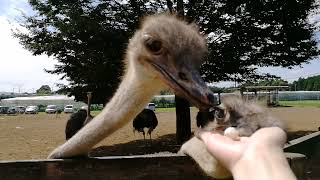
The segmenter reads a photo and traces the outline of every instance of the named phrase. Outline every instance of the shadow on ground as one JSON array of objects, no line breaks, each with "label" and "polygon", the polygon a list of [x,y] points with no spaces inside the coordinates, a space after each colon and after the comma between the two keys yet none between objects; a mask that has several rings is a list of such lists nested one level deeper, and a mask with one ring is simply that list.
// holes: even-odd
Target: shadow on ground
[{"label": "shadow on ground", "polygon": [[[145,139],[147,140],[142,139],[133,141],[126,143],[117,144],[109,146],[101,146],[94,149],[88,155],[92,157],[113,156],[136,155],[150,154],[162,152],[170,152],[174,153],[178,152],[178,151],[180,147],[181,146],[176,143],[176,135],[174,134],[168,134],[155,139]],[[291,140],[311,133],[313,133],[309,131],[299,131],[295,132],[289,132],[288,135],[288,140]]]},{"label": "shadow on ground", "polygon": [[177,145],[176,140],[176,135],[174,134],[168,134],[155,139],[144,139],[132,141],[127,143],[117,144],[110,146],[101,146],[94,149],[89,153],[89,156],[94,157],[111,156],[132,155],[136,155],[151,154],[161,152],[170,152],[175,153],[179,151],[180,145]]}]

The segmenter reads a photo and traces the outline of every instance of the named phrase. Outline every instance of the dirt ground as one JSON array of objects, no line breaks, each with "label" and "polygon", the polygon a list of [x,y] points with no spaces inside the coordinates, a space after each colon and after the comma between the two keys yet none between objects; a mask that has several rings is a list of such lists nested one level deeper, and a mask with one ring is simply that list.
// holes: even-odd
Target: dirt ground
[{"label": "dirt ground", "polygon": [[[36,159],[41,159],[46,158],[50,151],[65,141],[64,130],[67,119],[71,115],[65,114],[57,115],[39,114],[36,115],[0,116],[0,160]],[[166,151],[175,152],[180,148],[175,144],[175,112],[168,112],[166,113],[156,113],[159,122],[158,126],[152,134],[152,140],[143,140],[142,134],[137,133],[133,133],[132,123],[130,123],[109,137],[105,139],[97,145],[95,147],[89,155],[93,156],[120,155],[142,154]],[[288,124],[289,131],[316,131],[320,124],[320,108],[271,108],[270,111]],[[192,129],[195,130],[195,121],[196,111],[191,111],[192,125]]]}]

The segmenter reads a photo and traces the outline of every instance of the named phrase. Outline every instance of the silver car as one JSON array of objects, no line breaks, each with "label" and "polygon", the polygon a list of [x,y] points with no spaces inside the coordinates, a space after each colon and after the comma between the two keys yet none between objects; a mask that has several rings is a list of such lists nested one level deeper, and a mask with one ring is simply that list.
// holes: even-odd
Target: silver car
[{"label": "silver car", "polygon": [[24,106],[16,106],[15,108],[17,113],[21,114],[25,113],[26,107]]},{"label": "silver car", "polygon": [[58,109],[56,105],[48,105],[46,109],[45,108],[45,112],[48,114],[51,114],[56,113]]},{"label": "silver car", "polygon": [[66,105],[64,108],[64,113],[73,113],[74,111],[74,109],[73,105]]},{"label": "silver car", "polygon": [[38,106],[28,106],[25,111],[25,114],[38,114],[39,109]]}]

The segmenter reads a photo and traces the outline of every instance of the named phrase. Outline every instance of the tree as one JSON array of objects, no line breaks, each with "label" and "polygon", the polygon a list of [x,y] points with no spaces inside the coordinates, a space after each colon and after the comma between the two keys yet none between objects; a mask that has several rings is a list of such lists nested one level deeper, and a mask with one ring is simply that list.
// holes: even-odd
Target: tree
[{"label": "tree", "polygon": [[296,81],[294,81],[291,85],[290,83],[291,90],[311,91],[320,91],[320,75],[316,75],[318,76],[313,76],[306,78],[300,78]]},{"label": "tree", "polygon": [[51,89],[49,85],[42,85],[37,91],[36,89],[36,93],[39,95],[45,95],[52,94],[52,93]]},{"label": "tree", "polygon": [[269,0],[240,0],[236,1],[226,0],[186,1],[178,0],[174,2],[170,0],[162,1],[131,0],[127,1],[116,0],[112,1],[72,0],[30,0],[29,2],[36,12],[34,16],[26,16],[22,25],[28,29],[30,33],[16,32],[15,35],[25,47],[35,55],[44,54],[55,57],[60,63],[52,70],[48,70],[49,73],[65,75],[63,77],[70,81],[70,85],[64,86],[64,90],[75,96],[77,100],[85,100],[87,91],[93,91],[93,103],[104,103],[110,98],[117,87],[123,71],[122,57],[125,52],[125,45],[139,24],[139,18],[146,14],[155,12],[172,11],[185,12],[185,18],[191,22],[195,21],[200,26],[200,30],[207,35],[209,53],[201,69],[201,73],[207,82],[217,82],[222,80],[245,81],[268,77],[272,75],[261,75],[256,72],[256,68],[260,66],[280,66],[289,68],[307,62],[320,54],[316,46],[316,40],[311,37],[316,25],[308,24],[307,17],[313,9],[317,8],[313,0],[295,1]]},{"label": "tree", "polygon": [[92,103],[104,104],[113,94],[117,87],[123,73],[124,65],[122,61],[129,38],[133,33],[139,24],[139,19],[142,15],[156,11],[156,9],[151,7],[146,9],[145,5],[140,2],[130,1],[132,3],[119,3],[119,1],[98,1],[94,3],[90,0],[61,0],[63,1],[53,0],[44,1],[36,0],[30,0],[29,3],[35,9],[36,14],[32,16],[24,16],[24,22],[21,24],[30,31],[27,33],[17,31],[14,35],[20,40],[21,44],[35,55],[45,54],[55,57],[59,62],[53,70],[47,70],[48,73],[56,74],[60,74],[71,83],[68,85],[60,85],[59,93],[64,93],[75,96],[76,100],[81,101],[86,101],[86,91],[93,91]]},{"label": "tree", "polygon": [[212,0],[199,3],[194,2],[192,5],[193,10],[186,13],[192,19],[196,19],[201,25],[201,30],[209,35],[208,40],[215,43],[208,43],[209,49],[209,54],[207,62],[203,65],[202,72],[207,81],[231,80],[241,81],[260,78],[255,71],[258,66],[280,66],[290,68],[293,66],[298,65],[318,56],[319,51],[316,45],[317,42],[312,37],[314,25],[308,23],[308,15],[316,6],[313,0],[301,1],[284,1],[278,0],[270,1],[264,0],[260,1],[250,0],[231,1],[229,0]]},{"label": "tree", "polygon": [[268,78],[268,79],[253,81],[247,82],[241,85],[244,86],[288,86],[289,83],[286,81],[280,78]]}]

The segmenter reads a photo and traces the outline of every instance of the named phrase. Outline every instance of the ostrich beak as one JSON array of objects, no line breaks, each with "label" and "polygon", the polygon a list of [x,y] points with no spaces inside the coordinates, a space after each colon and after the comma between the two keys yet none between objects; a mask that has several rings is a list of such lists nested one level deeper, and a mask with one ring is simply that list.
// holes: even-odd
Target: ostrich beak
[{"label": "ostrich beak", "polygon": [[[195,61],[188,60],[190,61],[180,61],[185,63],[180,64],[174,63],[168,63],[168,60],[164,58],[160,58],[155,61],[150,61],[150,63],[161,75],[162,80],[170,87],[175,91],[176,95],[180,96],[185,98],[200,109],[207,109],[218,104],[217,99],[209,88],[203,80],[197,68],[192,65],[191,62]],[[186,63],[186,62],[190,62],[191,63]]]}]

